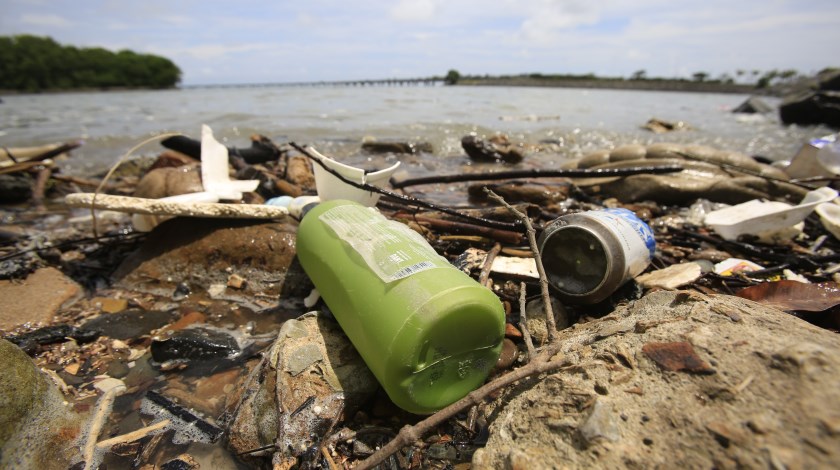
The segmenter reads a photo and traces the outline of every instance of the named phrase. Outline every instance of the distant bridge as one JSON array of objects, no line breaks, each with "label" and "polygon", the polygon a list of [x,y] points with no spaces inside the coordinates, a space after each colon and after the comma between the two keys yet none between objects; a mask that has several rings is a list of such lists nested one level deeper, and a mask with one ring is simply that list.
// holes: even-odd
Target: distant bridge
[{"label": "distant bridge", "polygon": [[444,78],[430,77],[428,78],[402,78],[353,80],[337,81],[292,82],[264,83],[236,84],[227,84],[193,85],[184,86],[183,88],[254,88],[277,87],[316,87],[323,86],[327,87],[338,86],[355,86],[359,87],[374,86],[438,86],[444,84]]}]

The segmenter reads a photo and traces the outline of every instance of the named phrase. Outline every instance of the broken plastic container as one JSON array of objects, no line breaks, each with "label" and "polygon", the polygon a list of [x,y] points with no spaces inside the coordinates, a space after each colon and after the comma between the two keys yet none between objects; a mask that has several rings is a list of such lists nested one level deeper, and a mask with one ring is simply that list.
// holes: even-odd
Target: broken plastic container
[{"label": "broken plastic container", "polygon": [[300,262],[342,328],[394,403],[409,412],[420,414],[432,413],[458,400],[482,384],[498,360],[505,329],[505,315],[501,302],[493,292],[453,266],[436,252],[421,236],[403,224],[388,220],[376,210],[348,200],[334,200],[321,203],[306,213],[299,226],[296,249]]},{"label": "broken plastic container", "polygon": [[711,212],[706,216],[704,223],[726,240],[735,240],[741,235],[747,234],[754,235],[763,235],[788,228],[802,222],[819,205],[833,200],[839,195],[836,191],[828,187],[824,187],[808,192],[799,205],[793,206],[784,202],[755,200]]},{"label": "broken plastic container", "polygon": [[825,203],[817,206],[815,210],[819,216],[823,225],[835,238],[840,239],[840,205],[833,203]]},{"label": "broken plastic container", "polygon": [[[322,201],[334,200],[338,199],[354,201],[368,207],[374,207],[380,197],[380,193],[362,190],[342,181],[316,163],[313,166],[317,192]],[[308,148],[309,152],[318,159],[326,166],[349,180],[358,183],[378,186],[387,181],[399,166],[400,161],[388,168],[374,172],[367,172],[363,169],[343,164],[321,154],[312,148]]]}]

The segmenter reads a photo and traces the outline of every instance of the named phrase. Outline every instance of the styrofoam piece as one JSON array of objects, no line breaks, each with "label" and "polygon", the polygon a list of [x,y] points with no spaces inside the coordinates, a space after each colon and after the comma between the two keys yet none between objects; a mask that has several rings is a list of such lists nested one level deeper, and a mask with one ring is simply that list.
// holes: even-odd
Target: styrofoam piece
[{"label": "styrofoam piece", "polygon": [[726,240],[735,240],[739,236],[745,234],[757,235],[787,228],[802,222],[818,205],[831,201],[839,195],[836,191],[827,186],[808,192],[799,205],[793,206],[783,202],[754,200],[711,212],[704,218],[704,223]]},{"label": "styrofoam piece", "polygon": [[217,194],[220,200],[238,200],[242,198],[242,193],[253,191],[259,186],[259,180],[231,180],[229,175],[228,156],[228,149],[214,138],[211,128],[206,125],[202,125],[201,142],[201,172],[203,188],[205,191]]},{"label": "styrofoam piece", "polygon": [[151,199],[103,194],[96,195],[92,193],[74,193],[65,196],[65,204],[70,207],[102,209],[137,214],[146,214],[156,216],[174,216],[220,218],[275,219],[282,219],[289,216],[288,208],[256,204],[231,204],[207,202],[194,202],[174,201],[163,199]]},{"label": "styrofoam piece", "polygon": [[[137,231],[144,232],[149,232],[161,223],[174,217],[173,215],[153,214],[146,214],[136,213],[132,215],[132,224]],[[159,201],[186,203],[193,203],[197,202],[204,203],[215,203],[219,201],[218,195],[214,193],[205,191],[203,192],[189,193],[157,199]]]},{"label": "styrofoam piece", "polygon": [[762,266],[751,261],[737,258],[729,258],[714,265],[714,273],[724,276],[731,276],[740,273],[746,273],[754,271],[758,271],[764,269]]},{"label": "styrofoam piece", "polygon": [[534,258],[510,257],[498,256],[494,258],[491,271],[497,273],[506,274],[539,279],[538,271],[536,266],[536,262]]},{"label": "styrofoam piece", "polygon": [[[359,189],[344,182],[321,167],[321,165],[313,164],[317,193],[322,201],[341,199],[357,202],[368,207],[375,206],[381,194]],[[375,172],[367,173],[362,169],[343,164],[321,154],[311,147],[307,150],[325,165],[347,179],[359,183],[378,186],[388,180],[401,163],[397,161],[393,166]]]},{"label": "styrofoam piece", "polygon": [[823,225],[835,238],[840,239],[840,205],[833,203],[825,203],[817,206],[815,210],[819,216]]}]

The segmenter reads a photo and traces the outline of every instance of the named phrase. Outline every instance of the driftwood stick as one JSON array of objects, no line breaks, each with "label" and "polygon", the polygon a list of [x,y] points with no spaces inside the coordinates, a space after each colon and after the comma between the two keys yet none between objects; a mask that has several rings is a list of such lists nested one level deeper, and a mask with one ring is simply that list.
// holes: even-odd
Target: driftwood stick
[{"label": "driftwood stick", "polygon": [[678,172],[683,170],[682,166],[676,165],[666,165],[664,166],[646,166],[627,168],[593,169],[560,169],[548,170],[542,169],[518,170],[482,173],[466,173],[446,175],[439,175],[398,180],[391,178],[390,183],[393,188],[398,189],[416,185],[474,181],[506,180],[527,178],[552,177],[584,178],[597,177],[628,176],[639,174],[661,174]]},{"label": "driftwood stick", "polygon": [[470,216],[453,209],[437,205],[415,198],[397,193],[372,185],[365,183],[358,183],[347,178],[332,169],[327,167],[322,161],[305,148],[293,142],[289,142],[289,145],[319,165],[326,171],[345,183],[359,189],[380,194],[399,201],[405,204],[413,206],[421,207],[445,213],[478,224],[499,229],[517,231],[521,232],[523,228],[521,225],[508,223]]},{"label": "driftwood stick", "polygon": [[429,431],[463,410],[480,403],[491,393],[522,379],[530,376],[558,369],[569,363],[565,356],[550,361],[554,349],[542,353],[539,359],[496,379],[473,391],[461,399],[412,426],[408,425],[402,428],[396,437],[369,457],[355,466],[353,470],[364,470],[373,468],[403,447],[409,445],[419,439]]},{"label": "driftwood stick", "polygon": [[522,238],[522,233],[508,230],[503,230],[485,226],[450,220],[431,217],[416,216],[411,219],[422,224],[426,224],[433,228],[457,234],[479,235],[497,241],[515,245],[519,244]]},{"label": "driftwood stick", "polygon": [[37,171],[37,174],[33,190],[32,200],[38,209],[44,209],[44,202],[47,184],[52,174],[52,169],[49,167],[43,167]]},{"label": "driftwood stick", "polygon": [[549,343],[554,341],[556,334],[556,325],[548,288],[548,281],[537,244],[536,239],[536,232],[528,216],[510,205],[500,196],[491,190],[485,187],[484,189],[488,196],[506,207],[520,217],[526,227],[526,233],[535,261],[539,278],[546,316],[547,330],[547,339]]},{"label": "driftwood stick", "polygon": [[104,393],[97,402],[95,411],[91,419],[88,431],[87,439],[82,451],[82,457],[84,464],[84,470],[92,469],[92,462],[96,448],[97,440],[105,421],[110,413],[114,401],[117,395],[125,390],[125,386],[118,386],[111,389]]},{"label": "driftwood stick", "polygon": [[164,420],[128,433],[108,439],[96,443],[96,447],[100,449],[107,449],[116,444],[128,443],[136,441],[156,432],[166,427],[171,422],[168,418]]},{"label": "driftwood stick", "polygon": [[526,301],[526,286],[525,282],[520,282],[520,289],[519,303],[520,309],[520,320],[519,325],[528,353],[528,360],[530,361],[535,355],[535,350],[532,338],[531,337],[530,332],[527,326]]},{"label": "driftwood stick", "polygon": [[495,259],[501,251],[501,245],[497,242],[493,247],[487,254],[485,258],[483,266],[479,276],[478,282],[483,286],[487,287],[493,263]]}]

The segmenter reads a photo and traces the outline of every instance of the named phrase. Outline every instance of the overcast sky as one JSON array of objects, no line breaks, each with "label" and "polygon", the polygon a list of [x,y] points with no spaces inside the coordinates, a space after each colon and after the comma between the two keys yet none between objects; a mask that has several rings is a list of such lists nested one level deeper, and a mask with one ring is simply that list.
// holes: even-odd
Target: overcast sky
[{"label": "overcast sky", "polygon": [[171,59],[183,70],[182,84],[262,83],[444,75],[451,68],[466,74],[568,73],[626,77],[641,69],[649,76],[689,77],[696,72],[707,72],[713,77],[742,70],[794,69],[809,74],[828,66],[840,66],[840,0],[825,0],[332,0],[262,1],[240,0],[153,0],[133,1],[83,0],[0,0],[0,35],[27,34],[49,36],[62,44],[159,54]]}]

